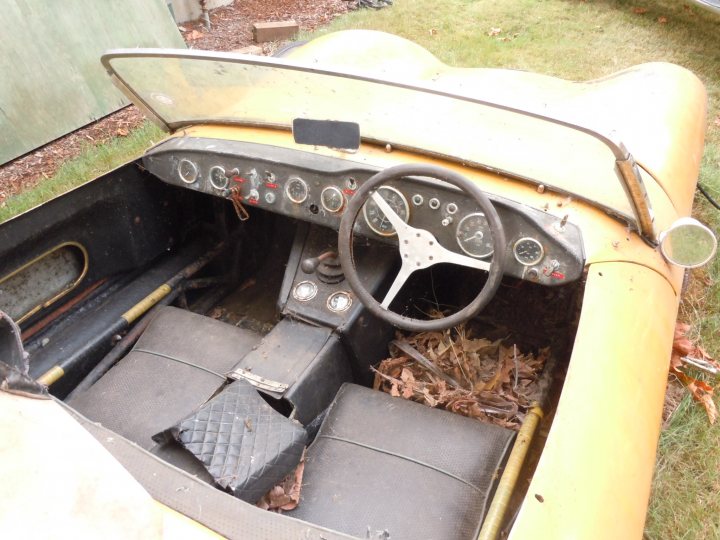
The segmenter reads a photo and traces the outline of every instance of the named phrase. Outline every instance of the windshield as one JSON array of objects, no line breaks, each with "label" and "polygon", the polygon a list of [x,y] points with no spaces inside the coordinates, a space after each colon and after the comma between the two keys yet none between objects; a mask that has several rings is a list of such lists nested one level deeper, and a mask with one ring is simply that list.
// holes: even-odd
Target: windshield
[{"label": "windshield", "polygon": [[358,122],[362,139],[414,150],[496,170],[502,174],[544,185],[594,203],[636,225],[632,206],[616,170],[616,156],[607,140],[575,126],[427,87],[368,77],[359,74],[330,72],[277,59],[181,51],[113,51],[103,57],[103,63],[130,92],[133,99],[154,114],[171,129],[198,123],[226,123],[290,128],[295,118]]}]

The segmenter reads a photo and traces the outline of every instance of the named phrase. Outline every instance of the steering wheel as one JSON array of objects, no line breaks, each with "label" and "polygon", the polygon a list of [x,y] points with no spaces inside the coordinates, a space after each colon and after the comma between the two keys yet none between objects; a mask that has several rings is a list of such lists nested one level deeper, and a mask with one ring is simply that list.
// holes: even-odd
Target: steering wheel
[{"label": "steering wheel", "polygon": [[[457,325],[474,316],[490,302],[499,287],[502,278],[506,246],[504,230],[496,210],[488,198],[479,187],[458,173],[438,166],[419,164],[395,166],[385,169],[372,177],[359,188],[349,202],[339,227],[338,249],[340,262],[350,287],[367,309],[376,316],[400,328],[412,331],[442,330]],[[430,231],[410,226],[399,216],[376,190],[379,185],[408,176],[418,176],[435,178],[456,186],[475,201],[483,212],[491,230],[494,251],[491,262],[478,259],[446,249],[441,245]],[[439,263],[449,263],[477,269],[488,272],[488,278],[477,296],[467,305],[452,315],[436,319],[426,320],[404,316],[390,310],[389,306],[413,272],[427,268]],[[399,271],[381,303],[377,301],[364,286],[355,267],[353,256],[353,228],[360,210],[370,197],[395,229],[402,263]]]}]

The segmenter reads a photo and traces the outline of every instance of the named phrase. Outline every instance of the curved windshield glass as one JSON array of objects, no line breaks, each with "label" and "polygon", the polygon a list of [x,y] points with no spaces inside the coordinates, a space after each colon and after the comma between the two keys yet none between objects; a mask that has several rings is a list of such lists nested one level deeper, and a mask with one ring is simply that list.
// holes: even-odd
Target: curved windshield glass
[{"label": "curved windshield glass", "polygon": [[632,223],[636,223],[632,207],[616,170],[616,158],[611,147],[599,136],[559,122],[426,87],[344,73],[328,72],[278,59],[241,57],[218,53],[150,51],[119,51],[103,56],[103,61],[138,102],[158,117],[171,129],[198,123],[227,123],[278,127],[290,129],[295,118],[358,122],[362,139],[414,150],[496,170],[500,173],[545,185],[594,203]]}]

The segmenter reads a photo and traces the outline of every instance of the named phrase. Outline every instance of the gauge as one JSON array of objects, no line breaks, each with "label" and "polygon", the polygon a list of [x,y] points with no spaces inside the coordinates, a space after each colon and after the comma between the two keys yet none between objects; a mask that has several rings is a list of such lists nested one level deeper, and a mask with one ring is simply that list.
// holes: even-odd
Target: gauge
[{"label": "gauge", "polygon": [[[396,234],[395,229],[382,211],[378,207],[371,197],[363,206],[363,212],[365,220],[371,230],[382,236],[392,236]],[[403,221],[407,222],[409,218],[409,208],[408,203],[405,197],[401,192],[394,188],[386,186],[382,186],[376,190]]]},{"label": "gauge", "polygon": [[228,178],[226,172],[224,168],[220,166],[215,166],[210,169],[209,174],[210,182],[213,187],[219,190],[227,189],[228,183]]},{"label": "gauge", "polygon": [[303,203],[308,198],[308,187],[305,181],[298,177],[290,177],[286,184],[285,191],[288,198],[293,202],[297,204]]},{"label": "gauge", "polygon": [[198,169],[196,164],[189,160],[184,158],[179,161],[178,168],[178,174],[180,178],[184,183],[191,184],[195,182],[197,178],[198,174]]},{"label": "gauge", "polygon": [[463,251],[470,256],[479,258],[486,257],[492,254],[494,250],[493,245],[493,240],[488,222],[483,213],[473,213],[465,216],[459,223],[456,229],[456,239],[458,244]]},{"label": "gauge", "polygon": [[541,261],[544,255],[544,250],[540,242],[533,238],[525,237],[516,241],[513,248],[514,255],[517,261],[524,265],[529,266],[534,265]]},{"label": "gauge", "polygon": [[321,195],[321,203],[324,209],[332,213],[336,213],[343,209],[345,202],[344,197],[340,189],[334,186],[329,186],[322,190]]},{"label": "gauge", "polygon": [[316,296],[318,288],[316,284],[311,281],[304,281],[297,284],[293,290],[293,296],[296,300],[301,301],[308,301],[312,299]]},{"label": "gauge", "polygon": [[352,303],[352,299],[349,293],[344,291],[339,291],[330,295],[327,300],[327,306],[331,311],[336,312],[341,312],[345,311],[351,307]]}]

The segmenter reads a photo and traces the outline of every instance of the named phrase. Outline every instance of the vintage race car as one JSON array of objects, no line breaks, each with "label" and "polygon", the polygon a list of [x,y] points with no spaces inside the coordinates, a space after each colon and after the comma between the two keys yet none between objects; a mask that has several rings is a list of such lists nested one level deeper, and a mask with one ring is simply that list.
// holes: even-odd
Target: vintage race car
[{"label": "vintage race car", "polygon": [[[136,160],[0,226],[0,328],[1,524],[6,537],[323,538],[548,539],[641,538],[645,521],[675,321],[686,267],[702,265],[715,254],[713,232],[689,217],[703,148],[706,96],[701,82],[687,70],[665,63],[645,64],[593,82],[579,83],[519,71],[450,68],[410,41],[378,32],[348,30],[284,49],[272,58],[192,51],[115,50],[101,59],[117,86],[171,134]],[[484,337],[507,350],[508,371],[485,365],[492,377],[469,379]],[[255,505],[294,478],[283,512],[270,512]],[[544,357],[537,379],[525,379],[517,358]],[[437,347],[418,350],[419,335],[436,341]],[[440,397],[453,394],[453,405],[442,410]]]}]

